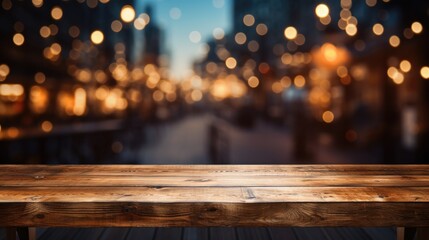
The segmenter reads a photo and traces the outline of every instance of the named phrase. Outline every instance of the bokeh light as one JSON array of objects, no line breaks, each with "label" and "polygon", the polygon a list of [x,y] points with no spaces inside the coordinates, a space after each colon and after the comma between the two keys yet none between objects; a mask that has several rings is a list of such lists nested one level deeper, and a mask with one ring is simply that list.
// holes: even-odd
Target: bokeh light
[{"label": "bokeh light", "polygon": [[16,33],[13,37],[13,41],[15,45],[19,46],[23,45],[25,40],[24,35],[20,33]]},{"label": "bokeh light", "polygon": [[228,67],[226,68],[233,69],[237,66],[237,62],[235,58],[231,57],[230,57],[226,59],[225,64]]},{"label": "bokeh light", "polygon": [[246,26],[250,26],[249,27],[254,25],[255,24],[255,20],[254,16],[250,14],[246,14],[243,18],[243,22]]},{"label": "bokeh light", "polygon": [[248,84],[251,88],[255,88],[259,86],[260,81],[259,80],[256,76],[251,76],[248,80],[248,82],[247,80]]},{"label": "bokeh light", "polygon": [[286,28],[285,27],[284,34],[284,35],[287,39],[292,40],[296,38],[298,33],[295,27],[291,26],[290,26]]},{"label": "bokeh light", "polygon": [[136,13],[132,5],[126,5],[122,7],[120,14],[121,20],[127,23],[128,23],[133,21],[136,15]]},{"label": "bokeh light", "polygon": [[257,25],[256,30],[257,34],[261,36],[263,36],[267,34],[268,32],[268,28],[266,24],[261,23]]},{"label": "bokeh light", "polygon": [[322,116],[323,121],[326,123],[332,123],[334,121],[335,117],[333,113],[334,112],[329,111],[325,111]]},{"label": "bokeh light", "polygon": [[397,47],[400,45],[400,38],[398,36],[394,35],[392,35],[389,39],[389,43],[391,46],[396,48]]},{"label": "bokeh light", "polygon": [[412,31],[416,34],[420,34],[423,30],[423,27],[421,23],[419,22],[413,22],[411,26]]},{"label": "bokeh light", "polygon": [[420,73],[422,77],[422,78],[427,79],[429,79],[429,67],[427,66],[425,66],[421,68]]},{"label": "bokeh light", "polygon": [[53,7],[51,11],[51,15],[54,20],[60,20],[62,18],[63,14],[63,12],[61,8],[57,6],[55,7]]},{"label": "bokeh light", "polygon": [[100,30],[96,30],[91,33],[91,40],[94,44],[98,44],[97,45],[102,43],[104,39],[104,35]]},{"label": "bokeh light", "polygon": [[374,34],[377,35],[382,35],[384,31],[384,28],[382,24],[378,23],[374,24],[372,29]]},{"label": "bokeh light", "polygon": [[43,121],[41,125],[41,129],[45,132],[51,132],[53,128],[53,124],[49,121]]},{"label": "bokeh light", "polygon": [[330,10],[329,12],[329,7],[325,4],[320,4],[316,6],[315,11],[316,15],[320,18],[326,18],[329,14]]},{"label": "bokeh light", "polygon": [[402,60],[400,63],[400,67],[401,71],[405,72],[406,73],[410,71],[412,66],[410,62],[411,61],[406,60]]},{"label": "bokeh light", "polygon": [[192,31],[189,35],[189,40],[193,43],[198,43],[200,42],[202,37],[201,38],[201,33],[198,31]]}]

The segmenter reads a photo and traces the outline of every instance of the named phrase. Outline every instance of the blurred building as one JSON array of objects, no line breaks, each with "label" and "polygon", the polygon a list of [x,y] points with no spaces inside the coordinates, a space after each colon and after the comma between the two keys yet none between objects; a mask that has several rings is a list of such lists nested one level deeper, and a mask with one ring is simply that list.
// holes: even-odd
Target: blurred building
[{"label": "blurred building", "polygon": [[149,15],[151,19],[149,23],[146,26],[143,32],[144,36],[144,46],[143,63],[144,65],[149,64],[154,64],[159,66],[159,58],[161,55],[162,50],[161,49],[162,38],[161,34],[161,30],[157,23],[153,14],[153,10],[152,6],[148,5],[145,10],[145,13]]},{"label": "blurred building", "polygon": [[[161,51],[161,31],[154,20],[150,21],[151,7],[146,9],[147,13],[136,13],[134,0],[104,2],[91,0],[65,1],[56,2],[37,0],[29,2],[2,0],[0,20],[4,23],[0,26],[1,35],[0,64],[3,68],[0,83],[8,91],[0,103],[0,124],[4,127],[11,125],[20,125],[25,126],[38,125],[41,120],[68,121],[77,118],[81,120],[120,116],[131,108],[139,108],[143,92],[142,85],[145,77],[144,66],[151,63],[156,65]],[[144,39],[139,43],[136,35],[144,35]],[[139,45],[144,46],[144,51],[136,51]]]},{"label": "blurred building", "polygon": [[[412,159],[424,159],[428,152],[421,145],[427,144],[427,118],[428,112],[427,83],[420,71],[428,61],[427,46],[424,42],[428,35],[422,28],[428,25],[428,4],[417,0],[406,3],[402,1],[379,1],[375,0],[359,1],[344,0],[340,1],[309,2],[303,1],[283,1],[235,0],[233,4],[233,31],[222,38],[209,41],[210,50],[206,59],[197,65],[197,69],[208,77],[215,80],[227,72],[235,74],[246,84],[255,110],[274,118],[286,119],[299,137],[315,132],[328,133],[338,145],[345,147],[351,145],[381,150],[384,161]],[[207,71],[215,64],[218,70],[211,73]],[[231,57],[235,60],[236,66],[228,66]],[[308,129],[305,131],[295,131],[298,129]]]}]

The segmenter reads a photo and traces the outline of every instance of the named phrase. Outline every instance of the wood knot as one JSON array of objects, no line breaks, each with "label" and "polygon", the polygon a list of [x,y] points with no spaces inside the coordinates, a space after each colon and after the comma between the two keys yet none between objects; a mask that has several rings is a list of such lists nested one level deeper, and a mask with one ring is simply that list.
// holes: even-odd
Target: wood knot
[{"label": "wood knot", "polygon": [[216,212],[218,209],[215,207],[210,207],[206,210],[209,212]]},{"label": "wood knot", "polygon": [[126,205],[128,206],[124,206],[122,210],[123,212],[128,213],[133,213],[137,211],[137,208],[136,207],[131,205]]},{"label": "wood knot", "polygon": [[39,196],[34,196],[30,197],[31,202],[32,201],[36,201],[41,199],[43,197]]},{"label": "wood knot", "polygon": [[36,218],[41,219],[45,218],[45,215],[43,214],[38,214],[37,213]]}]

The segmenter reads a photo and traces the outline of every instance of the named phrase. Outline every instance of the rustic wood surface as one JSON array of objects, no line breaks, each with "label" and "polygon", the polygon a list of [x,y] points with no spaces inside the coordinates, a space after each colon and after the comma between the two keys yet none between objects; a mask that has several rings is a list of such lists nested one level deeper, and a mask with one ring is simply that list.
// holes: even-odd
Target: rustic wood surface
[{"label": "rustic wood surface", "polygon": [[168,165],[99,165],[95,166],[83,165],[68,166],[18,165],[5,165],[0,168],[0,226],[7,227],[32,226],[66,226],[75,227],[128,226],[139,227],[196,226],[403,226],[429,227],[429,165]]}]

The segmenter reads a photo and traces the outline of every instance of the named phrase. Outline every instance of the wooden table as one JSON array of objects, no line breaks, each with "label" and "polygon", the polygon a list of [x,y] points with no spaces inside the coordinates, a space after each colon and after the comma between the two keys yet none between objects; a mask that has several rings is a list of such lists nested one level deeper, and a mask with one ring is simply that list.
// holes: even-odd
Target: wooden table
[{"label": "wooden table", "polygon": [[[9,228],[34,227],[110,227],[235,226],[258,226],[341,227],[349,226],[360,227],[429,227],[429,165],[68,165],[2,165],[0,169],[0,226]],[[398,239],[402,238],[407,229],[399,228]],[[421,239],[429,239],[424,237],[425,231],[419,233]],[[11,232],[10,239],[15,239],[15,232]]]}]

